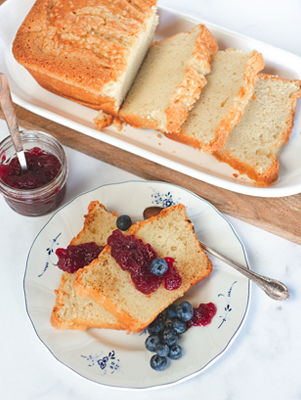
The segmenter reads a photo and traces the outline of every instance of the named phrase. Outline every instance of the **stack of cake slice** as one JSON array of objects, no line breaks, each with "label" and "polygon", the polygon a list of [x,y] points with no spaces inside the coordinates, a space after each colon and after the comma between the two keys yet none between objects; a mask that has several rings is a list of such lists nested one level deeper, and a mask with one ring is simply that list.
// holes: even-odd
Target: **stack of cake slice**
[{"label": "stack of cake slice", "polygon": [[[56,304],[52,312],[51,323],[57,329],[85,329],[91,327],[117,329],[122,329],[128,332],[138,332],[144,329],[156,318],[159,313],[184,294],[193,286],[211,273],[212,269],[212,264],[201,247],[193,229],[193,225],[187,217],[185,207],[180,204],[165,209],[157,216],[142,222],[132,225],[128,233],[141,240],[145,244],[150,244],[159,257],[172,257],[182,281],[179,288],[172,290],[166,290],[163,284],[154,292],[147,295],[138,290],[133,283],[130,273],[122,268],[111,255],[111,249],[108,244],[97,258],[87,266],[72,274],[63,273],[60,288],[56,291],[57,297]],[[108,213],[102,205],[94,202],[90,205],[84,228],[81,232],[71,243],[78,244],[93,240],[102,244],[114,229],[115,214]]]}]

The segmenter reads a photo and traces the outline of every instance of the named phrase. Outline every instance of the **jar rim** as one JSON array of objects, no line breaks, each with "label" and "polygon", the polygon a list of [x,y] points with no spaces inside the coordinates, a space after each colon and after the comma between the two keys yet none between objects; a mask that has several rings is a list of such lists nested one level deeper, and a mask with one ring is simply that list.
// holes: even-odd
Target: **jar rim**
[{"label": "jar rim", "polygon": [[[34,134],[38,134],[48,139],[54,143],[58,148],[61,154],[62,158],[61,162],[61,166],[58,173],[55,178],[46,184],[38,188],[25,190],[12,187],[7,184],[0,178],[0,189],[4,194],[9,196],[28,197],[28,196],[33,197],[40,196],[47,193],[49,190],[53,190],[53,187],[59,184],[60,185],[66,182],[68,173],[67,157],[64,149],[61,143],[54,137],[48,133],[36,130],[20,130],[21,137],[30,134],[34,139]],[[12,139],[10,135],[9,135],[0,142],[0,148],[4,147],[4,146],[9,144],[13,144]],[[0,165],[2,164],[0,159]]]}]

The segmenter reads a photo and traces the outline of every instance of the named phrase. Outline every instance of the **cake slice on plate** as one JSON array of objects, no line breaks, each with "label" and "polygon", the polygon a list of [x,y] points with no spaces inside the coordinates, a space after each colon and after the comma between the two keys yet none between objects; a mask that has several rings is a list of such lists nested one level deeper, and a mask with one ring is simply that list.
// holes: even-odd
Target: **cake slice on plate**
[{"label": "cake slice on plate", "polygon": [[[108,240],[108,244],[96,260],[86,267],[78,271],[74,283],[75,291],[82,297],[88,296],[104,307],[115,316],[128,332],[138,332],[144,329],[156,318],[159,313],[184,294],[193,286],[211,273],[212,265],[202,248],[194,232],[192,222],[187,218],[185,206],[179,204],[165,209],[157,216],[133,225],[129,231],[129,235],[125,237],[121,234],[113,234]],[[156,283],[147,270],[148,265],[145,260],[149,261],[158,258],[167,258],[169,269],[162,279]],[[122,253],[121,260],[127,263],[127,267],[121,267],[117,254],[122,246],[126,251]],[[142,264],[146,266],[142,274],[138,267]],[[138,240],[138,251],[135,246]]]},{"label": "cake slice on plate", "polygon": [[[57,296],[55,305],[52,311],[51,318],[51,324],[58,330],[71,329],[84,330],[88,328],[94,328],[123,329],[122,324],[109,312],[100,305],[88,297],[84,298],[77,295],[73,287],[73,283],[77,272],[72,273],[64,272],[61,278],[61,282],[59,288],[55,292]],[[107,239],[116,228],[116,221],[118,216],[113,212],[108,212],[104,206],[95,200],[89,204],[88,213],[85,217],[84,228],[76,237],[71,240],[70,245],[77,246],[82,244],[94,242],[99,246],[106,246]]]}]

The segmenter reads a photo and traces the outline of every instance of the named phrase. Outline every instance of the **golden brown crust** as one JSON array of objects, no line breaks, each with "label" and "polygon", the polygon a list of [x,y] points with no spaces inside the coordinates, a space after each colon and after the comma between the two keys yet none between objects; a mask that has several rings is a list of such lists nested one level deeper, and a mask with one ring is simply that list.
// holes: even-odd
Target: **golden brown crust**
[{"label": "golden brown crust", "polygon": [[189,110],[193,107],[194,103],[199,99],[202,88],[206,85],[207,81],[203,75],[198,73],[194,69],[190,68],[186,70],[186,71],[182,81],[178,86],[175,91],[171,99],[169,106],[165,111],[167,122],[166,129],[167,127],[167,132],[177,131],[187,118]]},{"label": "golden brown crust", "polygon": [[[115,103],[110,97],[99,94],[74,85],[72,81],[72,75],[69,81],[63,81],[64,77],[51,77],[47,71],[38,71],[28,66],[26,68],[41,87],[53,93],[72,101],[74,101],[86,107],[99,111],[100,109],[109,114],[114,116],[118,116]],[[84,64],[79,62],[74,71],[74,75],[80,75],[84,68]],[[53,60],[53,65],[58,63]],[[60,68],[59,64],[56,68]],[[65,64],[68,64],[67,59]]]},{"label": "golden brown crust", "polygon": [[129,125],[130,126],[136,128],[144,128],[157,129],[153,127],[158,124],[157,123],[157,122],[149,116],[145,116],[137,113],[138,114],[126,114],[126,117],[122,112],[122,107],[120,112],[119,113],[120,118],[121,116],[122,121]]},{"label": "golden brown crust", "polygon": [[227,163],[241,174],[245,174],[251,179],[255,181],[256,185],[261,186],[268,186],[275,182],[278,178],[279,166],[279,162],[274,158],[273,163],[270,168],[270,169],[263,174],[261,174],[248,164],[243,162],[232,156],[230,152],[225,151],[223,152],[217,152],[213,153],[214,156],[218,161]]},{"label": "golden brown crust", "polygon": [[[210,54],[210,55],[214,54],[217,52],[218,48],[217,40],[216,39],[207,28],[205,25],[202,25],[202,30],[200,35],[198,36],[196,44],[195,53],[195,57],[199,58],[200,56],[203,60],[203,54],[206,54],[206,50],[204,49],[204,45],[208,50]],[[210,58],[206,55],[206,61],[208,61],[208,68],[210,63]]]},{"label": "golden brown crust", "polygon": [[[105,206],[98,201],[93,201],[89,203],[88,209],[88,213],[84,215],[84,226],[82,230],[78,233],[78,235],[71,240],[70,245],[75,245],[80,244],[87,231],[92,230],[93,232],[93,225],[95,222],[96,217],[97,219],[97,213],[99,209],[101,209],[107,212],[108,212]],[[114,212],[113,210],[112,215],[117,215],[115,211]]]},{"label": "golden brown crust", "polygon": [[104,86],[109,83],[116,82],[125,71],[131,47],[138,37],[145,24],[147,15],[154,13],[155,0],[128,0],[77,0],[69,1],[37,0],[18,31],[13,44],[13,54],[17,61],[27,69],[42,87],[52,92],[96,110],[102,109],[108,113],[112,112],[117,117],[117,107],[115,103],[115,99],[102,93]]},{"label": "golden brown crust", "polygon": [[192,147],[196,149],[200,149],[200,141],[195,138],[186,134],[184,131],[181,130],[177,132],[176,131],[172,132],[163,132],[166,137],[170,139],[178,142]]},{"label": "golden brown crust", "polygon": [[[272,163],[269,169],[262,173],[261,173],[255,168],[232,155],[230,151],[226,150],[223,150],[212,153],[218,161],[227,163],[241,174],[245,174],[259,186],[268,186],[277,181],[279,174],[279,163],[275,155],[271,153],[270,156]],[[278,141],[273,147],[277,150],[278,154],[283,146],[287,144],[293,127],[296,103],[297,98],[301,98],[301,81],[297,80],[292,80],[298,84],[300,89],[291,95],[288,110],[286,127]],[[287,80],[275,76],[264,74],[257,74],[262,79],[270,80],[287,81]]]}]

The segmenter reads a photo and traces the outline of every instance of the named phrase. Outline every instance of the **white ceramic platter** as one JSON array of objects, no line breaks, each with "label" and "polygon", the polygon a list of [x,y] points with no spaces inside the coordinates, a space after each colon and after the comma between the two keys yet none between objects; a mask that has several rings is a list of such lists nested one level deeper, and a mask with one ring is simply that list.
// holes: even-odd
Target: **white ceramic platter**
[{"label": "white ceramic platter", "polygon": [[[252,182],[243,176],[236,178],[232,175],[237,172],[224,163],[220,163],[211,155],[201,155],[199,151],[179,143],[170,140],[157,132],[147,129],[135,129],[125,126],[120,133],[113,128],[109,127],[100,132],[96,130],[93,121],[96,116],[97,112],[55,95],[41,88],[26,70],[15,61],[11,51],[13,40],[18,29],[35,0],[7,0],[0,8],[0,72],[7,74],[11,86],[14,102],[28,110],[49,119],[107,143],[162,165],[211,184],[233,191],[254,196],[265,197],[278,197],[291,195],[301,192],[301,158],[299,157],[301,145],[301,101],[298,101],[295,119],[295,125],[289,143],[282,151],[280,157],[280,175],[278,181],[268,188],[261,188],[254,186]],[[269,45],[216,26],[208,22],[178,14],[168,9],[159,7],[160,22],[156,34],[157,39],[165,38],[179,32],[189,30],[193,26],[201,22],[205,24],[217,39],[220,50],[230,47],[250,51],[255,49],[262,53],[266,63],[264,72],[278,75],[283,78],[292,79],[301,79],[301,58],[297,56]]]},{"label": "white ceramic platter", "polygon": [[201,303],[213,302],[217,308],[217,312],[210,325],[203,327],[193,327],[183,334],[179,342],[185,352],[180,360],[170,362],[168,368],[160,372],[152,370],[149,363],[152,354],[145,349],[144,343],[147,336],[146,332],[128,335],[124,332],[100,329],[90,329],[86,331],[58,331],[51,326],[50,319],[52,309],[55,303],[54,290],[59,287],[61,272],[56,265],[57,259],[54,251],[59,247],[66,247],[70,241],[83,228],[83,221],[90,201],[97,200],[106,206],[109,211],[115,210],[119,214],[129,214],[134,222],[143,219],[142,214],[145,208],[152,205],[166,206],[181,203],[186,206],[188,216],[195,224],[195,231],[200,240],[248,267],[247,256],[243,245],[229,222],[210,203],[182,188],[163,182],[131,181],[103,186],[79,196],[58,211],[53,216],[36,237],[29,252],[24,279],[24,290],[27,312],[37,335],[57,360],[81,376],[96,383],[116,388],[141,390],[168,386],[190,378],[202,372],[220,357],[227,350],[238,334],[246,317],[250,300],[250,285],[248,279],[217,259],[212,259],[213,271],[209,276],[194,287],[183,297],[196,307]]}]

